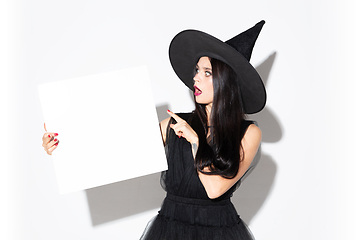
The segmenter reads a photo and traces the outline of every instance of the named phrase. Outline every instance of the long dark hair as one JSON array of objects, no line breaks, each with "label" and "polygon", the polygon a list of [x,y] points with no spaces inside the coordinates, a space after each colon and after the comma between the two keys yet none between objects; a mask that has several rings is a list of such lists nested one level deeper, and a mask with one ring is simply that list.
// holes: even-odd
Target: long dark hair
[{"label": "long dark hair", "polygon": [[[234,178],[238,173],[240,161],[243,161],[243,149],[241,143],[242,138],[241,133],[241,124],[245,116],[242,103],[239,84],[237,82],[237,75],[230,66],[219,60],[213,58],[209,58],[212,66],[212,71],[214,95],[210,119],[211,126],[207,126],[208,122],[207,116],[205,108],[206,104],[199,104],[195,102],[196,107],[194,113],[193,124],[194,130],[198,133],[199,141],[199,145],[195,160],[195,165],[198,170],[205,174],[216,175],[220,175],[226,178]],[[210,172],[204,170],[205,167],[209,167]]]}]

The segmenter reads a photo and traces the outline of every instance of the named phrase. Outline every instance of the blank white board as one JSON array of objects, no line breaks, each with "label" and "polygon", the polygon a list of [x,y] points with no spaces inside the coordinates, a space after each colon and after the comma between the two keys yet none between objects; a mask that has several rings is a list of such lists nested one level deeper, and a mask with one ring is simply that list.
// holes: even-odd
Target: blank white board
[{"label": "blank white board", "polygon": [[147,68],[146,66],[75,78],[39,85],[38,89],[45,122],[48,132],[58,132],[59,145],[52,154],[60,193],[63,194],[99,186],[166,170],[167,166],[155,105],[153,99]]}]

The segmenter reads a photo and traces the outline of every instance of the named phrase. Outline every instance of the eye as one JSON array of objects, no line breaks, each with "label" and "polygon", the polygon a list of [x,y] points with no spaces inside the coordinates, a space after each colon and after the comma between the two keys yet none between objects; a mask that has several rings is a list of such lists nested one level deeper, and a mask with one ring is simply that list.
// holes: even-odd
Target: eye
[{"label": "eye", "polygon": [[205,76],[207,76],[208,77],[212,75],[212,73],[208,71],[205,71]]}]

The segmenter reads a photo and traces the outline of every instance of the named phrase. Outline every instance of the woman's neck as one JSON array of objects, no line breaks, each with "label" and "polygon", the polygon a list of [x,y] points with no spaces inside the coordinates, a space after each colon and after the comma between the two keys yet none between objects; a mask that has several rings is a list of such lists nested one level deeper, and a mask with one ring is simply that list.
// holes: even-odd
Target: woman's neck
[{"label": "woman's neck", "polygon": [[210,104],[207,104],[205,108],[207,116],[207,125],[210,126],[211,126],[210,117],[211,115],[212,103],[208,103]]}]

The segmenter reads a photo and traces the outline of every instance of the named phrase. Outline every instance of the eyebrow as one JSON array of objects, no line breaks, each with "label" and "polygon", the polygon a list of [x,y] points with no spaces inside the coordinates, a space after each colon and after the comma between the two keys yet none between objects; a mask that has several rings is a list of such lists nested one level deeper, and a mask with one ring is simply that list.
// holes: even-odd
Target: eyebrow
[{"label": "eyebrow", "polygon": [[[203,69],[208,70],[212,70],[212,69],[207,67],[203,67]],[[197,66],[196,64],[196,68],[199,68],[198,64]]]}]

